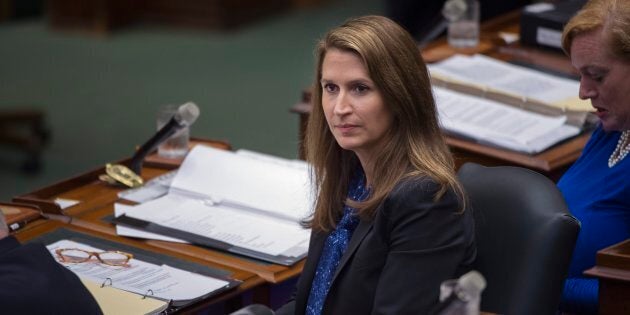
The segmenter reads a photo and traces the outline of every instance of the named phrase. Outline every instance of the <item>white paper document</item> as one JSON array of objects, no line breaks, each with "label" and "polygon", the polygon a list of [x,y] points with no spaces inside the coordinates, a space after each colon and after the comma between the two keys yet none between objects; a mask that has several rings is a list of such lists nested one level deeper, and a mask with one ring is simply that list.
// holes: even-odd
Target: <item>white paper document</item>
[{"label": "white paper document", "polygon": [[247,210],[228,207],[206,200],[193,198],[176,194],[170,194],[161,198],[127,209],[126,214],[130,217],[189,232],[209,238],[217,240],[239,247],[271,255],[298,256],[307,252],[310,232],[295,222],[275,219],[261,214],[253,213]]},{"label": "white paper document", "polygon": [[287,265],[292,264],[307,254],[311,230],[302,227],[300,222],[310,215],[312,192],[308,164],[302,161],[289,160],[249,151],[233,152],[197,145],[188,154],[172,181],[168,194],[135,206],[115,205],[116,217],[123,215],[131,219],[119,218],[119,223],[134,225],[142,221],[154,224],[145,228],[153,232],[165,232],[158,234],[118,225],[117,232],[121,235],[166,240],[173,240],[161,234],[169,234],[195,243]]},{"label": "white paper document", "polygon": [[[116,225],[116,231],[117,235],[138,238],[159,240],[166,241],[181,243],[189,243],[186,241],[160,234],[148,232],[138,229],[121,225]],[[114,214],[116,218],[124,214],[126,214],[127,210],[132,209],[133,206],[126,205],[118,203],[114,203]]]},{"label": "white paper document", "polygon": [[[127,266],[111,266],[100,263],[95,259],[91,261],[80,263],[60,263],[81,277],[86,278],[100,284],[104,283],[113,287],[142,295],[149,293],[153,297],[165,300],[183,301],[192,300],[207,295],[228,285],[227,281],[201,275],[164,265],[160,266],[135,259],[131,259]],[[56,257],[55,249],[60,248],[71,248],[80,249],[92,252],[101,252],[103,250],[80,243],[68,240],[62,240],[47,246],[52,255]]]},{"label": "white paper document", "polygon": [[281,158],[276,156],[271,155],[253,151],[245,149],[239,149],[234,152],[238,155],[255,159],[258,159],[266,162],[273,163],[283,166],[289,167],[296,168],[302,171],[308,171],[309,168],[308,163],[302,160],[290,159]]},{"label": "white paper document", "polygon": [[177,172],[175,171],[171,171],[148,181],[143,186],[136,188],[125,190],[118,193],[118,197],[124,199],[135,202],[140,203],[155,199],[162,196],[167,194],[170,187],[171,183]]},{"label": "white paper document", "polygon": [[295,167],[290,167],[256,158],[240,155],[229,151],[198,145],[187,155],[171,185],[171,191],[191,193],[210,199],[217,203],[233,204],[297,222],[309,216],[312,205],[312,193],[308,170]]},{"label": "white paper document", "polygon": [[66,209],[80,203],[80,201],[76,200],[61,198],[57,198],[53,201],[62,209]]},{"label": "white paper document", "polygon": [[517,66],[479,54],[471,56],[456,55],[445,60],[428,66],[432,76],[450,81],[459,82],[478,87],[484,90],[500,91],[518,98],[530,99],[566,110],[572,110],[588,112],[593,110],[588,100],[580,100],[578,96],[579,82],[574,80],[554,76],[527,68]]},{"label": "white paper document", "polygon": [[519,109],[493,101],[437,87],[433,87],[441,126],[444,130],[472,138],[478,141],[487,143],[530,154],[541,152],[557,142],[579,134],[580,128],[565,124],[566,116],[547,116]]}]

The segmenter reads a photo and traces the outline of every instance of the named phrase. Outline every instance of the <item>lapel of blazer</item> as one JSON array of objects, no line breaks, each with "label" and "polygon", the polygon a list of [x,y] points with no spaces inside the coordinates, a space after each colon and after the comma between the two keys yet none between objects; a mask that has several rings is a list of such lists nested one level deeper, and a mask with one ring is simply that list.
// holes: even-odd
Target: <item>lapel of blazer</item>
[{"label": "lapel of blazer", "polygon": [[360,221],[352,236],[349,244],[341,259],[333,277],[331,283],[331,287],[339,273],[352,255],[356,250],[372,227],[373,223],[370,221],[360,220]]}]

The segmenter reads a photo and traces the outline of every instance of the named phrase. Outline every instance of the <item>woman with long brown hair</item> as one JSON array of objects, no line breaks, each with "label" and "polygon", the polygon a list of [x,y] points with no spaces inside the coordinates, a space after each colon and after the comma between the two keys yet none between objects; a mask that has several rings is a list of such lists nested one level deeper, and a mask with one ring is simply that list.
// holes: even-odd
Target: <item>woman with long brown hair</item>
[{"label": "woman with long brown hair", "polygon": [[313,230],[307,261],[297,287],[294,300],[279,310],[278,314],[363,314],[367,313],[406,314],[427,314],[438,302],[440,282],[466,272],[475,257],[472,214],[465,210],[464,194],[454,172],[453,161],[439,128],[435,104],[426,67],[411,36],[398,25],[385,17],[366,16],[350,20],[329,32],[318,44],[316,78],[313,89],[313,109],[308,123],[305,146],[308,160],[312,164],[316,196],[314,215],[304,223]]}]

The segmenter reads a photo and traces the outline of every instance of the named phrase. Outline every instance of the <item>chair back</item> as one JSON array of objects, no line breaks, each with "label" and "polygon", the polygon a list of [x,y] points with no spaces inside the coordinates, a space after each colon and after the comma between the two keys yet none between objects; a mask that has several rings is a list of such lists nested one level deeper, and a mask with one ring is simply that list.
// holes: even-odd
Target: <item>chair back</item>
[{"label": "chair back", "polygon": [[579,221],[570,215],[562,195],[553,182],[539,173],[524,168],[504,166],[487,167],[467,162],[459,169],[458,176],[466,191],[469,203],[475,218],[475,231],[477,250],[475,269],[482,273],[487,281],[487,286],[482,294],[481,311],[512,315],[517,314],[556,314],[573,250],[580,226]]}]

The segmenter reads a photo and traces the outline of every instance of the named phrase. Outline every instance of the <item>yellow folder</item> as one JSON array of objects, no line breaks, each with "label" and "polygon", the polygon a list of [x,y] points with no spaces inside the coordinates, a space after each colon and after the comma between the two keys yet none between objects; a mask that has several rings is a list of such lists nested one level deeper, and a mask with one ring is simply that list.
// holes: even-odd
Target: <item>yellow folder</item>
[{"label": "yellow folder", "polygon": [[81,278],[82,282],[94,297],[105,315],[112,314],[121,315],[130,314],[155,314],[165,310],[168,306],[168,302],[148,297],[144,297],[138,294],[114,288],[110,286],[103,286],[87,279]]}]

